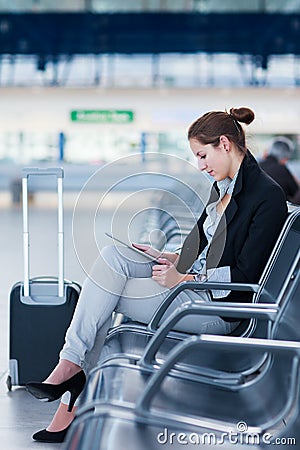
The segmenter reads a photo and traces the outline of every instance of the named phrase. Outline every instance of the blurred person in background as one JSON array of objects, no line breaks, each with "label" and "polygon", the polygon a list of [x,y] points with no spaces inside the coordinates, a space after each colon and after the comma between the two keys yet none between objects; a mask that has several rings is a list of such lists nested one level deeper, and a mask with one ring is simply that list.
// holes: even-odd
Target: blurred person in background
[{"label": "blurred person in background", "polygon": [[299,183],[286,165],[286,164],[291,157],[295,150],[293,142],[289,139],[280,135],[274,139],[271,143],[264,158],[260,163],[261,168],[282,187],[286,195],[287,200],[293,203],[300,204],[300,190]]}]

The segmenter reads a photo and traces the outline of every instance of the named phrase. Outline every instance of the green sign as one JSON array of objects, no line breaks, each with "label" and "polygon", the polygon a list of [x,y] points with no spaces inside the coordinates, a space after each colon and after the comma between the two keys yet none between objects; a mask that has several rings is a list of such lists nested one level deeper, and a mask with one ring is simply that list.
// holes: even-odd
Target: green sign
[{"label": "green sign", "polygon": [[106,123],[119,124],[124,124],[133,122],[134,118],[134,112],[129,110],[72,110],[70,115],[71,121],[83,123],[103,123],[108,124]]}]

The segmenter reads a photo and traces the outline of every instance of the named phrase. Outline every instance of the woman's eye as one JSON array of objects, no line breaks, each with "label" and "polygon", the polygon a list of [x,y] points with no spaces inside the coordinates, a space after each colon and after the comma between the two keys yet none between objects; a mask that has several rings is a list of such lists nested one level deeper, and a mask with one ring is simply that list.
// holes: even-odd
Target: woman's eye
[{"label": "woman's eye", "polygon": [[205,159],[206,155],[198,155],[199,159]]}]

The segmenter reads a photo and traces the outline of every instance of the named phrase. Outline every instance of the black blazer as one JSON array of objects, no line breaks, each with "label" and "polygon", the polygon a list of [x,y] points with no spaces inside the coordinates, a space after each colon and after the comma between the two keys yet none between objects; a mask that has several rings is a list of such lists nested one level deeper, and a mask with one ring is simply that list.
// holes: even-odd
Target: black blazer
[{"label": "black blazer", "polygon": [[[262,170],[251,153],[247,152],[242,162],[231,199],[225,211],[214,235],[207,254],[207,268],[230,266],[232,282],[240,282],[257,283],[262,273],[287,216],[287,209],[285,195],[281,187]],[[185,240],[183,246],[177,267],[178,272],[185,273],[189,269],[195,260],[208,243],[203,230],[203,224],[207,215],[205,209],[197,223]],[[223,300],[228,301],[251,301],[252,295],[248,293],[232,292]],[[209,202],[215,201],[218,195],[216,182],[214,184]]]}]

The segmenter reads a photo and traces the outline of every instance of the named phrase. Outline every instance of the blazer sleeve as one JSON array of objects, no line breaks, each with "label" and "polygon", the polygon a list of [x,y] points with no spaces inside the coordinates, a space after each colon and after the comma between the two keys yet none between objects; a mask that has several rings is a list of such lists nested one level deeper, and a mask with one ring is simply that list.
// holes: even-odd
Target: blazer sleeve
[{"label": "blazer sleeve", "polygon": [[231,269],[231,277],[233,282],[258,282],[282,228],[287,216],[287,206],[282,191],[273,189],[269,191],[269,196],[266,196],[258,203],[253,212],[246,238],[242,247],[236,259],[236,263]]}]

